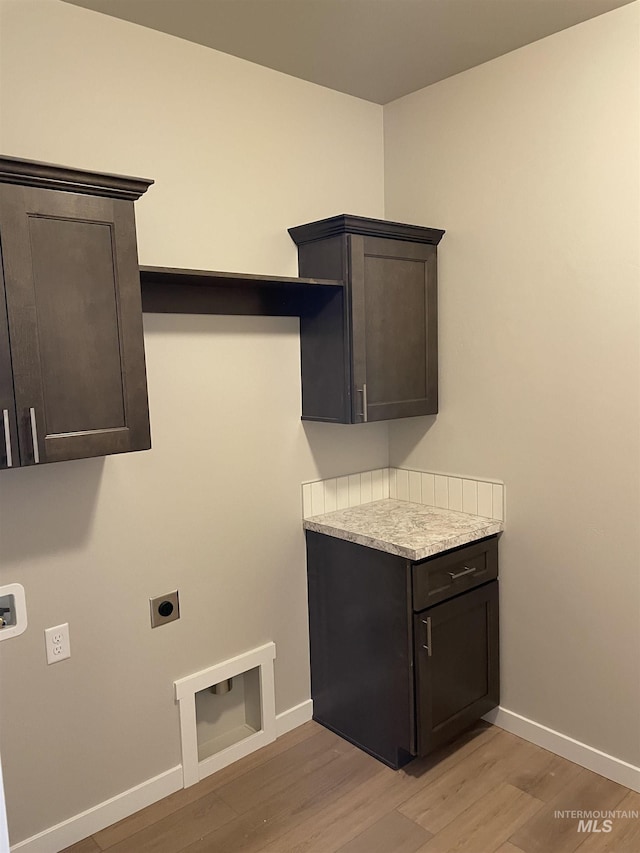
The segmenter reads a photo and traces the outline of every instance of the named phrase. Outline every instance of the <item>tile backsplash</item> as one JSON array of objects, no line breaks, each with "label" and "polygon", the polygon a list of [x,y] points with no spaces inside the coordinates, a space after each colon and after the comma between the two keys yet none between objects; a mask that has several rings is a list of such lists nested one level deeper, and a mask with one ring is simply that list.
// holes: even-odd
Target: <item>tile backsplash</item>
[{"label": "tile backsplash", "polygon": [[505,513],[504,485],[496,481],[479,480],[458,476],[396,468],[384,468],[325,480],[303,483],[302,489],[303,518],[314,516],[387,498],[410,501],[487,517],[503,521]]},{"label": "tile backsplash", "polygon": [[390,469],[384,468],[371,471],[303,484],[302,489],[304,518],[387,498],[390,493]]}]

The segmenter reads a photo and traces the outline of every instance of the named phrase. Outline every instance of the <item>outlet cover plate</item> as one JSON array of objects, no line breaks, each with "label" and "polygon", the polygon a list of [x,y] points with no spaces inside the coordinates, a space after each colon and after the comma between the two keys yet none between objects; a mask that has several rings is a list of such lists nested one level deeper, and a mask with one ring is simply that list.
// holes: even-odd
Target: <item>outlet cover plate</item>
[{"label": "outlet cover plate", "polygon": [[70,646],[69,627],[68,622],[64,624],[45,629],[45,640],[48,664],[53,664],[70,657]]},{"label": "outlet cover plate", "polygon": [[155,628],[176,620],[180,618],[179,595],[177,589],[175,591],[159,596],[150,599],[151,628]]}]

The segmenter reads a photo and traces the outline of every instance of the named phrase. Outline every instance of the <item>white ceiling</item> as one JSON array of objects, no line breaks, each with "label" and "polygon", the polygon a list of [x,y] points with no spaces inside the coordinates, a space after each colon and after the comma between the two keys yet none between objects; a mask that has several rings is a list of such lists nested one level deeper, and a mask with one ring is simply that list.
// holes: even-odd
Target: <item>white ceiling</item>
[{"label": "white ceiling", "polygon": [[382,104],[627,3],[633,0],[64,0],[75,5],[85,7],[189,40],[336,90]]}]

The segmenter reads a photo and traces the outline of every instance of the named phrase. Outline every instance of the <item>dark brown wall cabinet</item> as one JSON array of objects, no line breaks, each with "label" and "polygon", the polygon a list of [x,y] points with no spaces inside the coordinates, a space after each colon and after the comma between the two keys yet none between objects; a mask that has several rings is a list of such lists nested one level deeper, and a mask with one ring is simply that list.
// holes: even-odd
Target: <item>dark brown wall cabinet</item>
[{"label": "dark brown wall cabinet", "polygon": [[150,448],[150,441],[139,278],[133,203],[148,187],[152,181],[76,170],[2,156],[0,162],[0,468],[97,456]]},{"label": "dark brown wall cabinet", "polygon": [[456,736],[499,703],[497,537],[492,537],[413,564],[403,558],[307,530],[308,581],[312,696],[314,705],[314,719],[394,768],[401,767],[414,757],[425,755]]},{"label": "dark brown wall cabinet", "polygon": [[299,274],[305,277],[344,280],[345,291],[334,293],[315,310],[301,318],[301,346],[303,419],[347,423],[358,423],[437,413],[437,313],[436,248],[445,231],[346,215],[342,215],[289,229],[289,234],[298,246]]}]

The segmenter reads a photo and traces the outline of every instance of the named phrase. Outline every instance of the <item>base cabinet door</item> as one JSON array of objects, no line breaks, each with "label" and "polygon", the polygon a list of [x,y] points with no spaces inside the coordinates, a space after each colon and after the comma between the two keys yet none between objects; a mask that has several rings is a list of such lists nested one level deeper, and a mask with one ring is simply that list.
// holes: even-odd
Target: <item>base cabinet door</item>
[{"label": "base cabinet door", "polygon": [[[102,187],[88,177],[76,192],[49,188],[72,180],[72,171],[7,159],[0,159],[0,217],[2,305],[0,316],[0,416],[0,467],[7,467],[68,460],[150,448],[150,437],[140,291],[133,204],[131,197],[110,197],[110,193],[140,194],[137,188],[122,187],[123,180],[115,177]],[[35,185],[20,185],[31,180]]]},{"label": "base cabinet door", "polygon": [[418,753],[424,756],[438,746],[450,740],[499,703],[498,581],[493,581],[438,605],[414,614],[414,650],[416,670],[416,686]]}]

